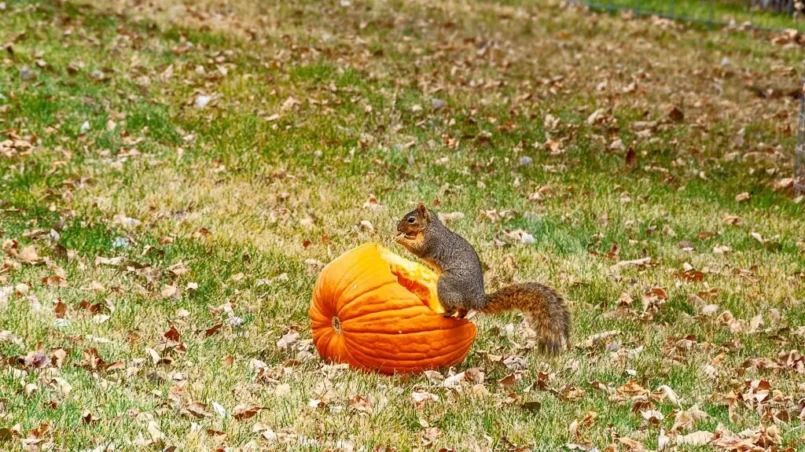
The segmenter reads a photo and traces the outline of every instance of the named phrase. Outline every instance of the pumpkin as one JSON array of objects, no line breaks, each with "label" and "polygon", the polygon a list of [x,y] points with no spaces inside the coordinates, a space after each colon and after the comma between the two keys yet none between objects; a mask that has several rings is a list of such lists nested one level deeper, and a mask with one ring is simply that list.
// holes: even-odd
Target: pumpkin
[{"label": "pumpkin", "polygon": [[462,362],[468,353],[476,334],[476,328],[473,323],[463,319],[445,318],[436,294],[437,274],[425,266],[406,259],[375,243],[367,243],[342,254],[323,268],[316,281],[309,313],[312,325],[314,343],[319,354],[327,361],[347,364],[355,368],[388,374],[421,372],[425,370],[452,366]]}]

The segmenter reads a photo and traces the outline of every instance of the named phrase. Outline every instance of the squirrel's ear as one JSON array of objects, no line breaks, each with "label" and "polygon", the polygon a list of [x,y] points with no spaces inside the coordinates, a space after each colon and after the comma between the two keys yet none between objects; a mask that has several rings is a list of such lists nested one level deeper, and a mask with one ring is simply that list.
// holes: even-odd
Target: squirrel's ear
[{"label": "squirrel's ear", "polygon": [[427,209],[424,204],[420,202],[417,207],[417,211],[420,216],[424,218],[429,219],[430,217],[429,211]]}]

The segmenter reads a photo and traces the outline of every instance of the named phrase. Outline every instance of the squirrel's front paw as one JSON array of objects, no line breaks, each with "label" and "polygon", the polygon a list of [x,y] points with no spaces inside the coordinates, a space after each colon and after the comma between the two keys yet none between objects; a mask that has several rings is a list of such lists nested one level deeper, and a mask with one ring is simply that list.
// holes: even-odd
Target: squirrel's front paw
[{"label": "squirrel's front paw", "polygon": [[451,309],[447,309],[443,314],[444,317],[449,318],[457,318],[461,319],[465,318],[468,313],[468,310],[461,308],[455,309],[457,308],[453,308]]}]

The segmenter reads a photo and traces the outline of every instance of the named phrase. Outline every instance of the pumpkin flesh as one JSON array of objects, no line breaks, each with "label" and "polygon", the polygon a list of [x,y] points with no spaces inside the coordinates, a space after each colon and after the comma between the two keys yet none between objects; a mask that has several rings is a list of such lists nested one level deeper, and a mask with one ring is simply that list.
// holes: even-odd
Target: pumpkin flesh
[{"label": "pumpkin flesh", "polygon": [[385,373],[409,373],[458,364],[466,357],[476,334],[475,325],[466,320],[442,317],[444,310],[438,302],[436,291],[437,274],[426,267],[397,255],[378,244],[368,243],[345,253],[324,267],[316,282],[310,312],[314,342],[320,355],[328,361],[346,363],[353,367]]}]

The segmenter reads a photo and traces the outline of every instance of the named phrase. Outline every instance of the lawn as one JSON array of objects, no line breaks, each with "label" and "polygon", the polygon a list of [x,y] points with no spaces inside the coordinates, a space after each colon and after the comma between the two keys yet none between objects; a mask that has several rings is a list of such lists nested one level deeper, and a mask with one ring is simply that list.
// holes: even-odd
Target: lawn
[{"label": "lawn", "polygon": [[[662,19],[609,16],[551,2],[349,0],[280,2],[132,0],[44,1],[5,0],[0,9],[0,193],[0,449],[99,450],[595,450],[733,450],[747,443],[770,451],[805,448],[805,228],[802,200],[790,191],[802,59],[802,36],[691,28]],[[406,255],[392,240],[395,222],[420,200],[453,219],[448,224],[475,245],[485,266],[488,292],[514,281],[540,281],[565,294],[572,314],[572,350],[553,358],[537,353],[518,313],[474,318],[480,332],[464,364],[424,375],[385,377],[322,362],[312,344],[308,313],[314,281],[322,265],[359,244],[376,241]]]},{"label": "lawn", "polygon": [[[778,13],[772,8],[764,9],[758,6],[764,2],[760,0],[610,0],[585,0],[582,2],[599,9],[615,9],[634,10],[643,15],[664,15],[685,17],[699,24],[706,24],[710,21],[741,28],[748,24],[761,29],[770,29],[774,30],[795,29],[802,31],[805,27],[805,20],[801,17],[794,18],[794,14]],[[781,0],[765,0],[769,4],[783,4]]]}]

